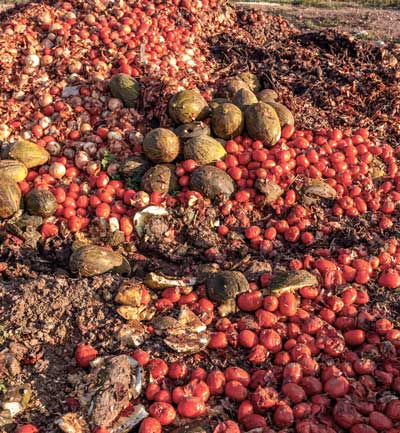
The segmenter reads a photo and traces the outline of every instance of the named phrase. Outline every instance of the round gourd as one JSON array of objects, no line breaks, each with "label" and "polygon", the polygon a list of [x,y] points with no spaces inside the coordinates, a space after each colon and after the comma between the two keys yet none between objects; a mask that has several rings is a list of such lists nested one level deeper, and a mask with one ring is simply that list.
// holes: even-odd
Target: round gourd
[{"label": "round gourd", "polygon": [[276,111],[280,122],[281,127],[285,126],[286,125],[294,125],[294,117],[290,110],[285,106],[284,105],[277,102],[271,102],[273,101],[267,103]]},{"label": "round gourd", "polygon": [[180,150],[179,138],[170,130],[163,128],[157,128],[149,132],[145,137],[143,143],[143,151],[147,158],[156,163],[169,163],[176,159]]},{"label": "round gourd", "polygon": [[193,90],[183,90],[174,95],[170,100],[168,108],[170,116],[175,123],[179,124],[192,122],[196,120],[203,120],[209,114],[209,108],[207,103],[201,94]]},{"label": "round gourd", "polygon": [[206,198],[213,199],[219,196],[229,197],[235,192],[235,187],[233,179],[225,172],[213,166],[203,166],[198,168],[192,173],[190,181],[190,186],[192,190],[200,192]]},{"label": "round gourd", "polygon": [[265,103],[272,102],[276,101],[278,99],[278,95],[274,90],[270,89],[265,89],[257,93],[258,100]]},{"label": "round gourd", "polygon": [[21,162],[16,160],[0,160],[0,178],[1,180],[4,176],[8,176],[16,182],[22,182],[26,177],[28,173],[27,167]]},{"label": "round gourd", "polygon": [[256,95],[251,91],[247,89],[240,89],[235,95],[232,100],[232,103],[239,107],[242,111],[248,106],[250,105],[258,102]]},{"label": "round gourd", "polygon": [[225,157],[226,151],[223,145],[219,142],[213,138],[209,136],[199,136],[201,137],[196,137],[189,140],[185,143],[183,152],[185,159],[192,159],[196,161],[200,164],[209,164],[220,160]]},{"label": "round gourd", "polygon": [[19,188],[17,183],[9,177],[5,176],[1,179],[0,186],[0,218],[9,218],[15,214],[19,210],[21,201],[21,192]]},{"label": "round gourd", "polygon": [[245,111],[245,118],[247,130],[251,138],[255,140],[259,140],[272,146],[275,145],[280,138],[281,130],[279,118],[275,110],[269,105],[259,101],[258,103],[248,106]]},{"label": "round gourd", "polygon": [[31,215],[41,216],[45,218],[53,215],[56,210],[57,206],[57,202],[54,196],[50,191],[46,190],[36,189],[31,189],[25,197],[25,202],[26,208]]},{"label": "round gourd", "polygon": [[121,99],[126,107],[134,107],[136,102],[140,95],[140,84],[134,78],[126,74],[120,73],[114,75],[111,79],[109,83],[109,87],[112,94],[115,98]]},{"label": "round gourd", "polygon": [[69,263],[71,272],[83,277],[89,277],[102,274],[109,272],[125,274],[130,272],[130,266],[126,259],[119,253],[96,245],[88,245],[80,248],[72,253]]},{"label": "round gourd", "polygon": [[10,157],[19,161],[23,163],[27,168],[31,168],[42,165],[48,162],[50,155],[43,147],[39,146],[35,143],[29,141],[23,140],[19,140],[14,143],[11,146],[8,153]]},{"label": "round gourd", "polygon": [[213,132],[216,136],[221,138],[227,140],[240,135],[243,130],[244,126],[244,119],[242,111],[235,105],[231,103],[226,103],[217,107],[212,113],[212,128]]}]

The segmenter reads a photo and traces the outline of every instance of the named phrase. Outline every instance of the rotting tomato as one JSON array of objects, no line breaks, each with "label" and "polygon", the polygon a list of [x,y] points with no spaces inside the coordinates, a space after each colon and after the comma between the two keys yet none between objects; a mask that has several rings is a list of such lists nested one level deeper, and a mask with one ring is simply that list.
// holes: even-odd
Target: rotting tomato
[{"label": "rotting tomato", "polygon": [[206,411],[206,407],[204,401],[197,397],[185,397],[179,401],[177,409],[180,416],[187,418],[196,418],[202,416]]},{"label": "rotting tomato", "polygon": [[162,429],[162,425],[161,424],[157,419],[150,417],[148,417],[143,420],[140,425],[139,432],[140,433],[161,433]]}]

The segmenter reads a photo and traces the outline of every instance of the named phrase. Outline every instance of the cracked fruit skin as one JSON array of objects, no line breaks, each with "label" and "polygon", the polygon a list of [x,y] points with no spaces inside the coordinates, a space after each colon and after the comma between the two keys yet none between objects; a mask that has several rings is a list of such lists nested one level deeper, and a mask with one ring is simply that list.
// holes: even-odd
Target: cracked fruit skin
[{"label": "cracked fruit skin", "polygon": [[193,90],[183,90],[174,95],[170,100],[168,108],[170,116],[175,123],[180,124],[189,123],[202,120],[208,115],[209,111],[208,104],[201,94]]},{"label": "cracked fruit skin", "polygon": [[17,183],[12,179],[5,176],[0,183],[0,218],[9,218],[17,212],[20,207],[21,197],[21,192],[19,188]]},{"label": "cracked fruit skin", "polygon": [[121,73],[113,76],[109,83],[109,87],[112,94],[115,98],[121,99],[126,107],[130,108],[134,107],[136,102],[140,95],[140,85],[137,80],[126,74]]},{"label": "cracked fruit skin", "polygon": [[220,271],[212,274],[206,281],[206,285],[208,297],[213,301],[220,302],[224,302],[230,299],[235,299],[238,294],[249,291],[249,285],[247,280],[241,272],[235,271]]},{"label": "cracked fruit skin", "polygon": [[148,159],[156,163],[168,163],[174,161],[180,153],[180,145],[178,137],[170,130],[163,128],[156,128],[149,132],[145,137],[143,143],[143,151]]},{"label": "cracked fruit skin", "polygon": [[143,190],[149,194],[154,192],[158,192],[162,194],[166,193],[170,193],[177,190],[179,186],[177,180],[175,173],[175,166],[172,164],[159,164],[155,166],[150,168],[143,176],[141,182],[141,186]]}]

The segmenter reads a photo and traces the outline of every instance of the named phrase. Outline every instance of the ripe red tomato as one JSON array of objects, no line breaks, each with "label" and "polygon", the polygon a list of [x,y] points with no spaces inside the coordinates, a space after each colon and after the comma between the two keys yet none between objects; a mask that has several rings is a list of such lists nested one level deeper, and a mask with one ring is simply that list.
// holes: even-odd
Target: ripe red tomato
[{"label": "ripe red tomato", "polygon": [[240,433],[240,429],[238,425],[238,424],[233,421],[229,420],[226,421],[222,422],[221,422],[217,425],[213,431],[213,433]]},{"label": "ripe red tomato", "polygon": [[345,333],[344,334],[344,338],[347,345],[354,346],[361,345],[365,340],[366,338],[365,331],[364,331],[360,329],[353,329],[355,330],[350,330]]},{"label": "ripe red tomato", "polygon": [[239,402],[244,400],[247,396],[247,390],[245,386],[240,382],[236,380],[231,380],[226,383],[225,388],[225,395],[229,398]]},{"label": "ripe red tomato", "polygon": [[16,428],[15,433],[38,433],[39,431],[38,429],[35,425],[31,424],[25,424]]},{"label": "ripe red tomato", "polygon": [[257,334],[250,330],[244,330],[240,331],[238,341],[241,346],[249,349],[253,347],[258,344],[258,339]]},{"label": "ripe red tomato", "polygon": [[171,424],[175,420],[176,416],[175,410],[171,404],[164,402],[154,402],[149,408],[149,412],[151,416],[159,421],[162,426]]},{"label": "ripe red tomato", "polygon": [[215,332],[211,334],[210,341],[208,345],[209,348],[214,349],[222,349],[227,347],[228,343],[227,336],[225,332]]},{"label": "ripe red tomato", "polygon": [[296,314],[297,306],[297,300],[296,296],[292,293],[287,292],[282,294],[281,294],[278,299],[279,305],[279,311],[284,315],[290,317],[295,315]]},{"label": "ripe red tomato", "polygon": [[277,426],[281,428],[288,427],[292,425],[294,421],[294,417],[292,408],[289,405],[285,404],[282,404],[278,405],[274,412],[273,417],[274,422]]},{"label": "ripe red tomato", "polygon": [[181,399],[178,404],[178,409],[177,407],[178,412],[182,417],[191,418],[195,418],[203,415],[206,411],[206,407],[204,401],[197,397],[187,397]]},{"label": "ripe red tomato", "polygon": [[144,366],[148,364],[150,360],[150,355],[146,352],[142,350],[138,349],[131,353],[131,356],[142,366]]},{"label": "ripe red tomato", "polygon": [[41,229],[41,233],[44,238],[47,238],[56,236],[58,233],[58,228],[55,224],[51,223],[46,223],[42,225]]},{"label": "ripe red tomato", "polygon": [[168,371],[168,366],[165,361],[159,358],[156,358],[151,360],[148,364],[149,371],[152,378],[158,381],[162,379],[167,375]]},{"label": "ripe red tomato", "polygon": [[261,291],[255,290],[257,291],[243,293],[238,296],[237,303],[238,307],[243,311],[249,311],[247,312],[259,310],[258,309],[262,307],[263,301],[263,297]]},{"label": "ripe red tomato", "polygon": [[92,346],[88,344],[79,344],[76,349],[75,352],[75,358],[78,365],[79,366],[83,368],[87,368],[90,364],[90,362],[96,358],[98,354],[97,350]]},{"label": "ripe red tomato", "polygon": [[282,391],[292,402],[296,404],[301,402],[306,399],[306,394],[303,388],[297,384],[295,383],[287,383],[282,386]]},{"label": "ripe red tomato", "polygon": [[275,330],[269,329],[263,329],[260,333],[260,344],[261,344],[266,347],[266,349],[274,353],[275,353],[279,352],[282,348],[282,340],[280,336]]},{"label": "ripe red tomato", "polygon": [[139,433],[161,433],[162,431],[162,426],[160,422],[156,419],[151,417],[148,417],[143,420],[141,424],[139,429]]},{"label": "ripe red tomato", "polygon": [[206,382],[212,395],[218,395],[223,394],[226,382],[226,379],[224,374],[219,370],[214,370],[209,373],[207,377]]},{"label": "ripe red tomato", "polygon": [[170,364],[168,368],[168,376],[173,379],[182,379],[187,376],[188,373],[188,369],[186,365],[183,361],[175,361]]}]

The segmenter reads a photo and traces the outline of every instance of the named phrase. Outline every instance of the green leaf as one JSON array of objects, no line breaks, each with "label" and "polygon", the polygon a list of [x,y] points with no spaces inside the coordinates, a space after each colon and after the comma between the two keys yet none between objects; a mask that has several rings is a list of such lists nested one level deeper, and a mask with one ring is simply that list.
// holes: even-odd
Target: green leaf
[{"label": "green leaf", "polygon": [[110,164],[111,163],[116,160],[116,156],[112,154],[107,150],[106,150],[101,161],[101,166],[103,170],[106,170]]}]

